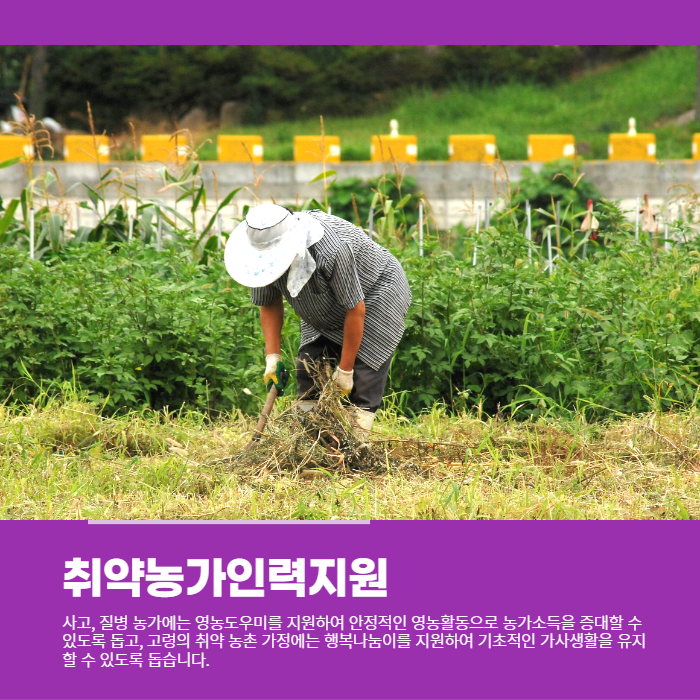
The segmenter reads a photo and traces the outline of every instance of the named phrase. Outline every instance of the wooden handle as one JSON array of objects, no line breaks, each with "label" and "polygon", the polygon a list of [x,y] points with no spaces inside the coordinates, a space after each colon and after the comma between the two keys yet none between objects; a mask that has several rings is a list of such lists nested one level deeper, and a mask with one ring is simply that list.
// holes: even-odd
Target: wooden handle
[{"label": "wooden handle", "polygon": [[278,394],[277,386],[273,383],[267,398],[258,422],[253,434],[251,442],[259,440],[263,433],[273,406]]}]

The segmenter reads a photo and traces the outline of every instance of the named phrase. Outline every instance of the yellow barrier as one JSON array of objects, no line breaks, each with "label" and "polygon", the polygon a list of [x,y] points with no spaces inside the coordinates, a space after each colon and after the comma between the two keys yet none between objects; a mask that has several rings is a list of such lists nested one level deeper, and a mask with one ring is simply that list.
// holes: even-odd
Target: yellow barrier
[{"label": "yellow barrier", "polygon": [[545,162],[558,159],[564,157],[574,157],[576,152],[575,147],[575,140],[573,135],[566,135],[548,134],[544,135],[528,135],[528,161]]},{"label": "yellow barrier", "polygon": [[371,143],[371,162],[378,162],[395,160],[399,162],[417,162],[417,137],[413,135],[387,136],[381,136],[373,135]]},{"label": "yellow barrier", "polygon": [[696,133],[693,135],[692,150],[692,158],[695,160],[700,160],[700,133]]},{"label": "yellow barrier", "polygon": [[172,162],[183,162],[188,152],[187,143],[187,137],[183,134],[178,134],[177,137],[169,135],[143,135],[141,138],[141,144],[140,153],[142,161],[155,161],[167,163]]},{"label": "yellow barrier", "polygon": [[608,156],[611,161],[654,161],[656,158],[656,138],[654,134],[643,133],[639,133],[632,135],[621,133],[609,134]]},{"label": "yellow barrier", "polygon": [[[72,162],[108,162],[110,157],[109,140],[107,136],[96,136],[93,140],[93,135],[66,135],[64,138],[63,156],[65,161]],[[95,147],[97,144],[97,152]]]},{"label": "yellow barrier", "polygon": [[218,160],[225,162],[251,162],[259,163],[263,161],[263,140],[261,136],[255,135],[219,135],[217,141],[217,146]]},{"label": "yellow barrier", "polygon": [[16,158],[34,158],[34,148],[30,137],[10,134],[2,134],[0,137],[0,162]]},{"label": "yellow barrier", "polygon": [[448,145],[449,161],[476,162],[485,162],[490,163],[494,162],[496,153],[496,140],[494,135],[450,135]]},{"label": "yellow barrier", "polygon": [[298,162],[321,162],[325,159],[327,163],[339,163],[341,153],[340,142],[340,138],[336,136],[294,136],[294,160]]}]

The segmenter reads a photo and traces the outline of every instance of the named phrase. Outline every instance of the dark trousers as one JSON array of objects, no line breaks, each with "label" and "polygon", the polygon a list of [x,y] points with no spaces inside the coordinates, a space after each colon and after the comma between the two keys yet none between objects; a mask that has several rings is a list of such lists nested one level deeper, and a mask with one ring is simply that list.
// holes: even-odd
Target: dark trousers
[{"label": "dark trousers", "polygon": [[[319,389],[317,385],[315,368],[319,367],[324,361],[329,361],[334,368],[340,359],[342,350],[341,346],[322,336],[316,340],[300,348],[296,363],[297,390],[299,399],[314,400],[318,398]],[[357,357],[355,362],[353,379],[355,383],[348,399],[356,406],[375,413],[381,404],[391,361],[391,356],[378,370],[374,370]]]}]

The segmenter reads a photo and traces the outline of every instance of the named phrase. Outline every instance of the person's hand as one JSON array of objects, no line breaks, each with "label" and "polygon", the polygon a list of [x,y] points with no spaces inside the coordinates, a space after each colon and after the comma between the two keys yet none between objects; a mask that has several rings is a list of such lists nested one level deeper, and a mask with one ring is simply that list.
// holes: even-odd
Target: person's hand
[{"label": "person's hand", "polygon": [[353,378],[354,372],[353,370],[345,371],[337,367],[332,375],[332,379],[339,388],[343,396],[348,396],[352,391],[354,383]]},{"label": "person's hand", "polygon": [[285,387],[289,379],[289,373],[285,368],[280,355],[276,353],[271,353],[266,356],[266,367],[264,377],[264,382],[269,392],[273,385],[277,386],[278,395],[282,395]]}]

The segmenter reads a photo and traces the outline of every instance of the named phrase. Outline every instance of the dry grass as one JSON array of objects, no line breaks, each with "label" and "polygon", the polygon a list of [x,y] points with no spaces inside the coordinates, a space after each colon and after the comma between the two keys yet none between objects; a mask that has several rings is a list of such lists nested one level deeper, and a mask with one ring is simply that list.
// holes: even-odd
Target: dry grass
[{"label": "dry grass", "polygon": [[258,442],[253,442],[223,461],[232,466],[240,473],[247,469],[250,474],[259,475],[292,473],[306,479],[321,476],[345,476],[352,473],[383,473],[389,463],[380,443],[375,443],[354,430],[351,417],[342,402],[339,391],[330,380],[330,371],[325,367],[327,376],[314,410],[307,413],[300,410],[294,401],[268,424],[266,431]]},{"label": "dry grass", "polygon": [[[413,422],[384,412],[376,423],[369,452],[352,457],[358,446],[344,431],[343,419],[327,413],[321,422],[303,426],[289,399],[283,401],[270,424],[269,435],[250,453],[239,453],[250,438],[252,423],[241,415],[210,424],[199,414],[135,414],[118,418],[102,418],[90,404],[67,399],[20,411],[0,407],[0,516],[4,518],[179,519],[398,518],[561,519],[638,518],[661,519],[700,517],[700,412],[649,414],[604,424],[587,424],[581,420],[519,423],[497,418],[482,421],[470,415],[449,417],[438,407]],[[321,441],[322,429],[341,439]],[[290,447],[295,437],[301,446]]]}]

